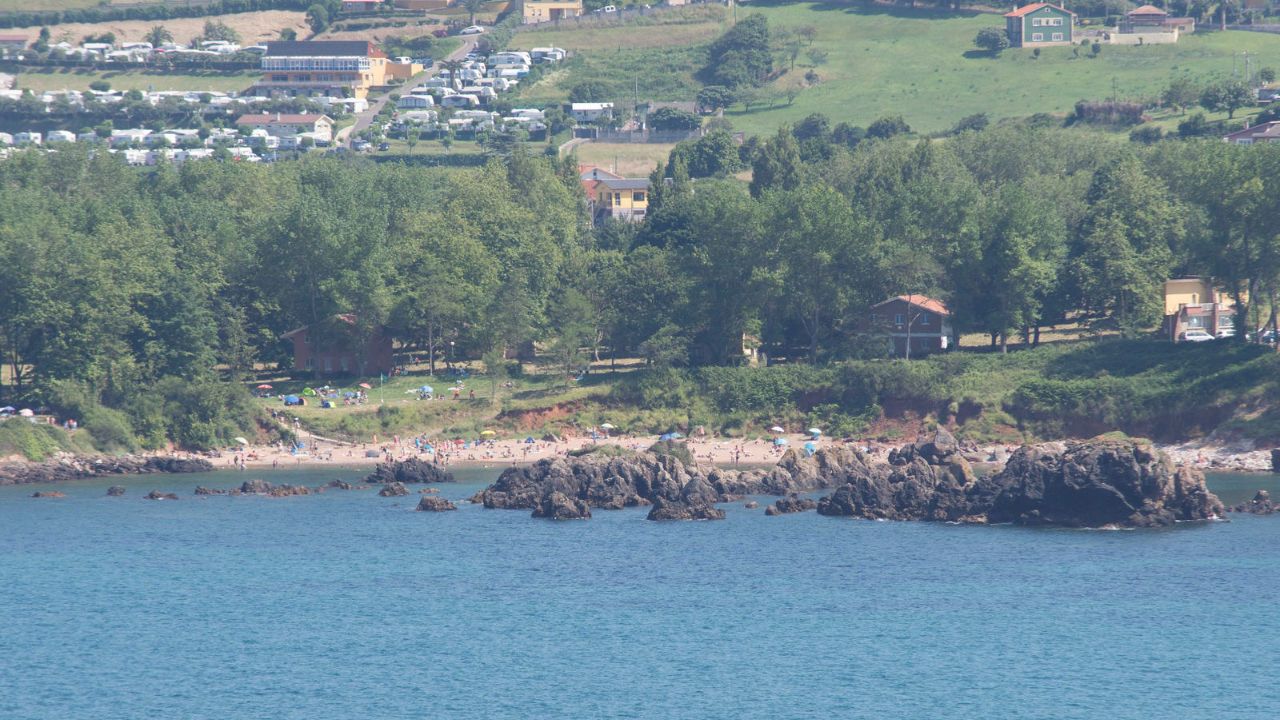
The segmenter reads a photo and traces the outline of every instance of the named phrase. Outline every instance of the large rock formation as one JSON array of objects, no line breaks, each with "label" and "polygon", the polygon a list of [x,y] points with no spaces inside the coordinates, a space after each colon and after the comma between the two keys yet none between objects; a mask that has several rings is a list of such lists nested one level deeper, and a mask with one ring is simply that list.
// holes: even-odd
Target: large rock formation
[{"label": "large rock formation", "polygon": [[153,500],[179,500],[177,494],[173,493],[168,493],[157,490],[153,490],[143,497],[144,499]]},{"label": "large rock formation", "polygon": [[407,484],[438,483],[454,482],[454,478],[451,473],[430,462],[415,458],[411,458],[395,462],[378,464],[372,473],[365,478],[364,482],[371,484],[382,484],[396,482]]},{"label": "large rock formation", "polygon": [[850,472],[837,492],[818,501],[819,513],[881,519],[1006,523],[1079,527],[1144,527],[1221,517],[1225,508],[1205,486],[1203,475],[1192,469],[1174,467],[1171,461],[1148,444],[1131,441],[1094,441],[1067,444],[1055,443],[1025,447],[1014,453],[999,474],[976,480],[967,462],[954,450],[954,443],[940,433],[938,438],[890,453],[890,465],[873,467],[868,473]]},{"label": "large rock formation", "polygon": [[125,494],[126,490],[123,486],[113,485],[108,488],[106,492],[107,496],[115,497],[119,497]]},{"label": "large rock formation", "polygon": [[446,499],[431,495],[423,495],[415,511],[422,512],[435,512],[452,511],[457,509],[455,505],[450,501]]},{"label": "large rock formation", "polygon": [[153,456],[91,457],[85,458],[65,454],[52,460],[38,463],[19,462],[0,466],[0,485],[55,482],[125,474],[180,473],[205,472],[213,470],[213,465],[208,460]]},{"label": "large rock formation", "polygon": [[[271,497],[285,497],[311,494],[311,489],[300,485],[281,484],[277,485],[260,479],[244,481],[238,491],[233,491],[228,494],[251,495],[263,495]],[[215,491],[208,494],[217,494]]]},{"label": "large rock formation", "polygon": [[791,494],[786,497],[778,500],[772,505],[766,508],[765,514],[771,516],[802,512],[816,509],[818,503],[813,499],[801,497],[795,494]]},{"label": "large rock formation", "polygon": [[560,492],[553,491],[546,494],[532,512],[532,516],[536,518],[546,518],[556,520],[565,520],[588,519],[592,516],[589,506],[584,500],[569,497]]},{"label": "large rock formation", "polygon": [[59,491],[39,491],[34,493],[33,493],[31,497],[36,498],[66,498],[65,494]]},{"label": "large rock formation", "polygon": [[407,489],[403,483],[394,481],[384,484],[377,494],[381,497],[392,497],[405,496],[409,494]]},{"label": "large rock formation", "polygon": [[627,453],[598,452],[576,457],[547,458],[530,466],[509,468],[496,481],[471,499],[487,508],[543,510],[551,493],[582,501],[587,508],[606,509],[653,505],[649,519],[721,519],[724,514],[713,505],[754,494],[779,495],[832,487],[849,472],[864,472],[868,468],[866,458],[852,449],[841,447],[822,449],[812,456],[789,450],[775,468],[742,472],[717,468],[705,471],[694,462],[685,462],[667,446],[654,446],[663,452]]}]

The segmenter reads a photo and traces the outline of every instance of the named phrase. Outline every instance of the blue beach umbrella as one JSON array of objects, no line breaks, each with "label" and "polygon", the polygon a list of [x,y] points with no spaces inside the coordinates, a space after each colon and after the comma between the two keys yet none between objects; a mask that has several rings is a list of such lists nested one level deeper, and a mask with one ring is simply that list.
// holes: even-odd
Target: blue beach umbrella
[{"label": "blue beach umbrella", "polygon": [[428,393],[433,393],[434,391],[432,387],[428,385],[424,385],[419,388],[419,392]]},{"label": "blue beach umbrella", "polygon": [[773,444],[776,446],[785,446],[789,444],[788,440],[784,438],[775,439]]}]

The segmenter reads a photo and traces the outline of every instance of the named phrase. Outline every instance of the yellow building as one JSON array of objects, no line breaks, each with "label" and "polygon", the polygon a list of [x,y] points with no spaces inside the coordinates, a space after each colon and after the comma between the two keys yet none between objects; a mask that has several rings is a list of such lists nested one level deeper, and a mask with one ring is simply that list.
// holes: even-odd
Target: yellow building
[{"label": "yellow building", "polygon": [[[1232,294],[1216,285],[1210,278],[1190,277],[1166,280],[1164,287],[1164,305],[1165,317],[1163,330],[1170,340],[1177,342],[1189,339],[1188,333],[1201,333],[1198,337],[1204,338],[1204,332],[1213,337],[1223,338],[1235,335],[1234,317],[1236,310],[1236,302]],[[1241,299],[1248,301],[1246,296]]]},{"label": "yellow building", "polygon": [[270,95],[354,97],[365,98],[371,88],[387,85],[387,56],[372,43],[365,41],[277,41],[267,43],[268,48],[261,61],[263,76],[251,91]]},{"label": "yellow building", "polygon": [[583,15],[583,0],[523,0],[523,24],[532,24],[556,21],[562,19],[576,17]]},{"label": "yellow building", "polygon": [[595,185],[594,216],[598,222],[607,219],[612,219],[630,222],[641,222],[647,215],[649,179],[617,178],[604,176],[598,178]]}]

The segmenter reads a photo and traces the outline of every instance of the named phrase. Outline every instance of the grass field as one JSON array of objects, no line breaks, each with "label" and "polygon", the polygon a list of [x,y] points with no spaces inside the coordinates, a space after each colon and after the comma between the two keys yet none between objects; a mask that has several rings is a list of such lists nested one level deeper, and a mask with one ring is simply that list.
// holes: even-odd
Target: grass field
[{"label": "grass field", "polygon": [[[1098,58],[1089,58],[1088,48],[1045,47],[1037,59],[1030,50],[1010,49],[996,59],[976,53],[972,40],[980,28],[1003,25],[999,15],[969,13],[947,14],[928,9],[772,2],[745,7],[739,12],[762,12],[774,29],[817,28],[815,47],[827,52],[826,62],[814,67],[804,46],[795,66],[762,90],[781,97],[790,86],[801,90],[790,105],[785,98],[746,112],[738,105],[726,114],[736,128],[751,134],[765,133],[819,111],[835,120],[865,125],[884,115],[901,114],[916,131],[944,131],[965,115],[986,111],[993,119],[1070,111],[1077,100],[1116,97],[1137,100],[1155,97],[1171,78],[1184,73],[1202,79],[1229,75],[1241,52],[1249,52],[1255,67],[1280,68],[1280,36],[1260,33],[1200,31],[1173,45],[1123,47],[1104,45]],[[723,22],[710,20],[684,25],[608,26],[519,33],[512,44],[522,47],[553,44],[579,53],[576,59],[525,92],[536,100],[563,100],[570,88],[586,79],[603,81],[628,101],[638,77],[641,98],[691,100],[699,86],[692,77],[701,63],[702,46],[725,29]],[[809,87],[802,77],[812,67],[821,80]]]},{"label": "grass field", "polygon": [[223,73],[218,72],[179,74],[133,70],[123,72],[107,71],[100,72],[65,68],[41,68],[33,70],[25,70],[16,75],[17,88],[30,89],[36,92],[67,89],[85,91],[95,80],[107,80],[115,90],[165,91],[176,90],[241,91],[251,86],[258,78],[258,74],[249,72]]},{"label": "grass field", "polygon": [[665,162],[674,146],[673,144],[610,143],[587,142],[576,147],[575,152],[580,163],[597,165],[628,177],[646,177],[653,171],[659,161]]}]

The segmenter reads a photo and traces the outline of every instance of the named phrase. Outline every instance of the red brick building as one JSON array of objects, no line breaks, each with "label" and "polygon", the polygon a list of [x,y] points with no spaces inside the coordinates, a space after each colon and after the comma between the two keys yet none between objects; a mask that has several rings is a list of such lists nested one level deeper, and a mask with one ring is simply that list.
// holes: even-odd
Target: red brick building
[{"label": "red brick building", "polygon": [[951,311],[941,302],[918,293],[890,298],[870,308],[869,325],[873,331],[886,333],[890,339],[894,357],[922,357],[929,354],[947,350],[952,344]]},{"label": "red brick building", "polygon": [[301,372],[312,372],[321,375],[355,375],[364,376],[380,373],[390,374],[394,364],[392,340],[381,326],[376,327],[365,337],[354,314],[340,314],[316,326],[304,326],[284,334],[282,338],[291,340],[293,344],[294,369]]}]

